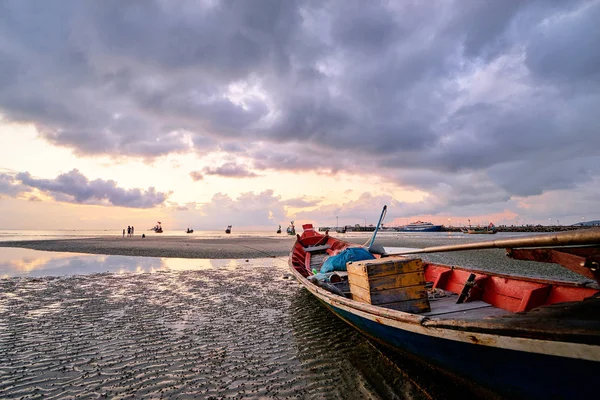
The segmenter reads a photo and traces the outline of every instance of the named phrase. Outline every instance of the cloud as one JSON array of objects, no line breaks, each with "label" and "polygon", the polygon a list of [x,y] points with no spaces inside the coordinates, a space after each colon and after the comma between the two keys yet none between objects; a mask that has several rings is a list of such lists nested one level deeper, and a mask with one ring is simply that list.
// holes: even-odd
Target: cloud
[{"label": "cloud", "polygon": [[237,178],[244,177],[257,177],[258,175],[245,167],[246,166],[239,165],[234,162],[229,162],[217,167],[207,167],[203,169],[204,175],[214,175],[224,177],[233,177]]},{"label": "cloud", "polygon": [[527,66],[538,78],[546,80],[551,83],[557,81],[561,83],[591,83],[597,86],[600,82],[600,50],[598,44],[600,40],[600,31],[597,27],[597,22],[600,17],[600,4],[596,2],[592,2],[560,17],[550,23],[541,24],[536,27],[530,40],[527,44]]},{"label": "cloud", "polygon": [[240,194],[237,198],[233,198],[226,194],[216,193],[208,203],[187,204],[188,211],[182,211],[174,215],[172,225],[177,226],[186,226],[203,227],[203,229],[223,229],[230,224],[237,226],[275,226],[287,220],[286,211],[280,196],[275,195],[272,190],[266,190],[259,193],[249,192]]},{"label": "cloud", "polygon": [[28,187],[19,183],[17,179],[13,176],[5,173],[0,173],[0,196],[5,195],[11,197],[16,197],[31,190]]},{"label": "cloud", "polygon": [[167,194],[160,192],[156,192],[155,188],[151,187],[146,190],[119,188],[115,181],[98,179],[90,181],[76,169],[66,173],[62,174],[53,179],[35,179],[27,172],[18,173],[16,177],[23,185],[46,193],[58,201],[80,204],[100,204],[136,208],[151,208],[162,204],[167,198]]},{"label": "cloud", "polygon": [[284,201],[283,204],[289,207],[302,208],[304,208],[313,207],[317,205],[322,201],[319,199],[308,199],[304,197],[300,197],[302,198],[297,198],[289,199]]},{"label": "cloud", "polygon": [[194,181],[199,181],[204,179],[204,176],[202,172],[198,171],[191,171],[189,174]]},{"label": "cloud", "polygon": [[[513,199],[577,187],[598,178],[599,171],[591,165],[600,155],[600,123],[596,115],[600,98],[599,1],[548,2],[542,1],[500,3],[458,0],[438,3],[323,1],[186,2],[173,6],[157,0],[138,5],[116,1],[92,2],[66,1],[43,5],[26,1],[6,1],[0,8],[0,113],[8,120],[34,123],[47,141],[83,154],[152,158],[171,153],[223,151],[247,156],[256,171],[268,169],[373,174],[430,194],[431,205],[455,207],[479,204],[509,204]],[[195,181],[206,175],[245,177],[256,175],[243,166],[232,163],[192,173]],[[471,192],[463,182],[470,182],[484,191]]]}]

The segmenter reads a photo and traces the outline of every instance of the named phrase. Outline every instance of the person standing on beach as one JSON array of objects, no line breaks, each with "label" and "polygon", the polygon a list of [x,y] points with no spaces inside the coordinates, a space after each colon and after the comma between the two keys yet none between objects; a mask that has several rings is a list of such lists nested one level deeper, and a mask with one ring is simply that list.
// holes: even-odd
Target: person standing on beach
[{"label": "person standing on beach", "polygon": [[123,239],[125,236],[125,227],[123,230]]},{"label": "person standing on beach", "polygon": [[127,236],[130,237],[131,232],[131,228],[129,225],[127,228]]},{"label": "person standing on beach", "polygon": [[134,228],[132,225],[131,230],[131,235],[133,238],[134,234]]}]

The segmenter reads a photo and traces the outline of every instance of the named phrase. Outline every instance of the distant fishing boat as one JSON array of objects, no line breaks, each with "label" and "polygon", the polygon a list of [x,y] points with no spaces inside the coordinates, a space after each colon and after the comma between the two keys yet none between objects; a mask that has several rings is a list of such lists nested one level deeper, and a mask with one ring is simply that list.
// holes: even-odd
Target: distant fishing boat
[{"label": "distant fishing boat", "polygon": [[593,280],[582,283],[514,276],[462,267],[437,264],[419,259],[386,254],[383,248],[359,246],[315,231],[311,224],[305,224],[303,235],[298,235],[289,257],[290,270],[301,284],[335,314],[369,337],[396,349],[484,391],[513,398],[588,398],[600,373],[600,276],[597,265],[600,258],[600,228],[582,231],[421,249],[401,254],[412,254],[488,248],[507,248],[510,256],[516,259],[558,263]]},{"label": "distant fishing boat", "polygon": [[435,225],[430,222],[418,221],[411,223],[397,229],[398,231],[407,232],[438,232],[442,230],[442,225]]},{"label": "distant fishing boat", "polygon": [[491,223],[486,227],[481,227],[471,228],[471,227],[463,229],[463,232],[469,234],[493,234],[497,233],[497,231],[493,223]]},{"label": "distant fishing boat", "polygon": [[230,234],[231,233],[232,225],[228,225],[225,231],[226,234]]},{"label": "distant fishing boat", "polygon": [[152,230],[156,233],[163,233],[163,229],[160,221],[157,221],[157,225],[150,229]]},{"label": "distant fishing boat", "polygon": [[189,234],[194,232],[194,230],[189,228],[187,228],[186,233],[188,233]]},{"label": "distant fishing boat", "polygon": [[287,229],[287,234],[290,235],[295,235],[296,233],[294,223],[294,221],[291,221],[290,227],[289,225]]}]

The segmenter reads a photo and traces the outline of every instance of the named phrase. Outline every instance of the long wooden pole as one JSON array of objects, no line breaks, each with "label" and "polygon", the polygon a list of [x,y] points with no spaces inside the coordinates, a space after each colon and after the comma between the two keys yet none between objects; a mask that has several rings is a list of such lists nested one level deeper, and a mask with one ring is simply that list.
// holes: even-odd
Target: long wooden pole
[{"label": "long wooden pole", "polygon": [[570,246],[593,245],[600,245],[600,228],[591,228],[574,231],[564,232],[546,235],[540,235],[525,237],[504,239],[464,244],[437,246],[390,254],[386,254],[390,256],[429,253],[471,250],[497,248],[517,248],[540,247]]},{"label": "long wooden pole", "polygon": [[387,207],[387,205],[384,205],[381,214],[374,232],[372,237],[369,243],[369,249],[373,244],[374,242],[379,229],[383,219],[386,213]]}]

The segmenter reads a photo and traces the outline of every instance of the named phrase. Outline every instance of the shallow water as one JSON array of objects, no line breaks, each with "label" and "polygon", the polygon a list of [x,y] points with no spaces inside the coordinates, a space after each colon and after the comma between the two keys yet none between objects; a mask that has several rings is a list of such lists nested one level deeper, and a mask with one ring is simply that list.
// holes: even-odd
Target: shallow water
[{"label": "shallow water", "polygon": [[234,260],[188,260],[70,254],[18,249],[9,254],[2,248],[0,263],[6,275],[7,265],[12,265],[11,277],[0,280],[0,392],[3,398],[118,398],[357,398],[427,399],[452,389],[454,383],[444,378],[399,366],[397,355],[382,351],[328,311],[290,276],[284,259]]}]

